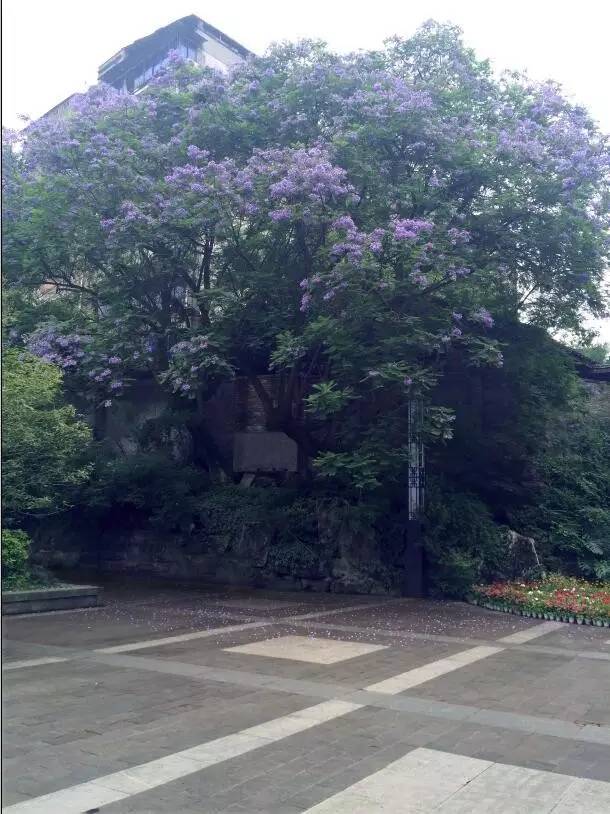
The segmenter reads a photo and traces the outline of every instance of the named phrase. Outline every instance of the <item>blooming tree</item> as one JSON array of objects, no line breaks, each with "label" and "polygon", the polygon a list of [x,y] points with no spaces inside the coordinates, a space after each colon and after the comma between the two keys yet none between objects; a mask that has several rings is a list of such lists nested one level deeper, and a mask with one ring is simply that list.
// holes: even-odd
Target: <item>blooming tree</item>
[{"label": "blooming tree", "polygon": [[[75,305],[69,323],[41,326],[26,339],[30,350],[74,376],[98,403],[109,405],[137,370],[151,372],[184,398],[200,401],[222,380],[236,374],[248,377],[263,403],[269,427],[288,432],[318,471],[361,491],[402,476],[406,460],[406,404],[413,397],[428,399],[450,356],[475,365],[502,365],[502,348],[494,337],[494,324],[527,321],[552,330],[578,330],[583,312],[602,312],[600,285],[607,256],[608,146],[585,110],[565,100],[557,86],[512,75],[499,79],[463,45],[455,28],[428,23],[411,39],[389,41],[381,51],[338,56],[316,42],[281,46],[234,69],[229,76],[181,62],[177,54],[145,93],[129,97],[102,85],[77,98],[66,117],[40,120],[28,128],[11,154],[5,179],[5,267],[9,285],[37,291],[46,286]],[[434,437],[449,435],[451,414],[439,406],[428,408],[427,432]],[[261,376],[273,370],[282,377],[279,400],[266,391]]]}]

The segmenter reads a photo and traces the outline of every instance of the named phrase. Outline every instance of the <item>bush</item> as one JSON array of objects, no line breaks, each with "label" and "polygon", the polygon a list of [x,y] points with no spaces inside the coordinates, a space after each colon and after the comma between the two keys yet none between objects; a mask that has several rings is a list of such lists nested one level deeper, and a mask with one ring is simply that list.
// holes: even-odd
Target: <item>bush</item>
[{"label": "bush", "polygon": [[123,525],[151,524],[165,531],[184,530],[193,524],[200,502],[201,496],[207,485],[206,475],[190,466],[178,463],[162,453],[154,452],[141,452],[132,455],[99,461],[96,467],[96,473],[84,495],[85,510],[92,509],[112,522],[119,522]]},{"label": "bush", "polygon": [[31,541],[27,533],[21,530],[12,530],[2,529],[1,536],[2,566],[2,581],[3,587],[15,588],[28,582],[29,576],[29,557]]},{"label": "bush", "polygon": [[61,401],[62,374],[54,365],[43,362],[27,353],[12,349],[3,354],[2,391],[3,440],[2,503],[4,515],[14,521],[24,515],[40,515],[68,508],[73,500],[76,488],[89,477],[90,471],[87,455],[91,434],[87,425],[77,419],[75,409]]},{"label": "bush", "polygon": [[428,490],[427,516],[429,520],[424,539],[428,557],[430,590],[433,595],[457,598],[464,597],[474,583],[497,575],[501,569],[505,547],[502,527],[493,522],[492,516],[485,504],[474,495],[441,490],[440,484],[432,483]]}]

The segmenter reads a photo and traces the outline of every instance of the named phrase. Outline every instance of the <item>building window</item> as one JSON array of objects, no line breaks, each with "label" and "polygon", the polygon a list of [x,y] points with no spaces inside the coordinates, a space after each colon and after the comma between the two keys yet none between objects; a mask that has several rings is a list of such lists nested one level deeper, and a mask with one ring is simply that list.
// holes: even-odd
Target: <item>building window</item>
[{"label": "building window", "polygon": [[192,43],[181,41],[178,46],[178,51],[184,59],[191,60],[197,62],[198,60],[198,47]]},{"label": "building window", "polygon": [[167,53],[162,53],[153,58],[148,64],[142,62],[136,69],[136,73],[133,82],[133,89],[137,90],[149,83],[152,77],[161,72],[167,61]]}]

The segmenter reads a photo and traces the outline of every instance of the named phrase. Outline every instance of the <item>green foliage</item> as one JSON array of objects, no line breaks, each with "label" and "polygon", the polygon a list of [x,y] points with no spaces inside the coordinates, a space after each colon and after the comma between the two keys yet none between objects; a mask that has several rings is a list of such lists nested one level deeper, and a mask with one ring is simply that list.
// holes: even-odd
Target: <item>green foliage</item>
[{"label": "green foliage", "polygon": [[84,506],[100,515],[111,513],[115,522],[130,525],[145,522],[163,530],[188,529],[192,524],[199,505],[200,496],[207,484],[207,479],[199,470],[183,464],[179,464],[160,452],[142,452],[123,457],[100,459],[97,464],[95,474],[83,498]]},{"label": "green foliage", "polygon": [[2,505],[5,517],[14,520],[24,515],[42,515],[66,509],[73,503],[76,490],[89,476],[91,469],[87,454],[92,434],[86,424],[78,420],[74,408],[62,402],[61,394],[62,374],[55,366],[45,363],[25,352],[10,348],[3,356],[3,439]]},{"label": "green foliage", "polygon": [[328,418],[341,411],[349,404],[353,397],[353,390],[349,387],[339,388],[335,381],[328,381],[314,384],[309,395],[305,399],[305,407],[306,411],[322,419]]},{"label": "green foliage", "polygon": [[342,453],[328,452],[319,454],[314,462],[315,467],[321,476],[333,480],[347,488],[352,487],[358,492],[366,491],[370,492],[381,486],[381,481],[379,477],[379,463],[374,455],[358,451],[353,453]]},{"label": "green foliage", "polygon": [[496,575],[501,564],[503,552],[503,533],[501,527],[495,524],[488,508],[475,495],[450,491],[446,486],[433,481],[429,484],[427,513],[428,523],[425,534],[425,544],[429,561],[429,571],[432,594],[457,598],[463,598],[475,582]]},{"label": "green foliage", "polygon": [[[205,446],[202,401],[233,376],[246,377],[260,398],[267,428],[286,433],[299,447],[302,481],[347,504],[365,506],[398,494],[394,508],[403,509],[407,477],[410,403],[421,403],[428,470],[442,475],[442,492],[430,499],[428,541],[436,590],[456,595],[496,566],[498,522],[534,536],[545,554],[589,575],[608,567],[608,420],[585,407],[571,360],[549,336],[561,331],[585,341],[581,316],[604,312],[603,276],[607,267],[608,154],[606,141],[584,109],[563,98],[557,86],[509,73],[501,79],[463,43],[458,28],[427,22],[412,38],[391,40],[379,51],[341,56],[314,42],[280,45],[225,76],[191,65],[176,65],[135,97],[98,84],[64,118],[37,122],[21,134],[19,149],[6,146],[4,260],[12,337],[63,369],[71,391],[106,410],[137,376],[157,377],[185,407],[179,423]],[[318,551],[305,517],[316,517],[315,498],[291,499],[275,490],[206,491],[206,479],[164,455],[145,453],[112,462],[100,461],[87,500],[98,510],[175,529],[195,522],[228,540],[261,522],[271,522],[286,563],[309,569]],[[63,377],[55,369],[9,351],[5,365],[5,508],[12,514],[55,510],[71,503],[71,489],[88,476],[77,455],[86,445],[86,430],[57,398]],[[171,447],[171,429],[158,422],[147,433]],[[279,372],[276,392],[264,391],[269,371]],[[201,454],[211,471],[221,456]]]},{"label": "green foliage", "polygon": [[610,364],[610,343],[594,343],[589,345],[577,347],[576,350],[596,364],[603,365]]},{"label": "green foliage", "polygon": [[272,488],[247,488],[227,486],[214,488],[200,498],[197,515],[202,535],[222,540],[222,547],[229,550],[245,538],[265,538],[270,551],[267,565],[278,573],[298,577],[315,576],[321,559],[327,552],[322,551],[318,525],[318,516],[321,505],[320,499],[301,495],[295,490]]},{"label": "green foliage", "polygon": [[604,404],[604,395],[599,396],[581,391],[574,398],[566,411],[547,431],[544,442],[532,462],[538,479],[532,501],[516,512],[516,516],[530,534],[544,543],[549,554],[563,568],[594,578],[606,578],[610,572],[610,411],[599,408]]},{"label": "green foliage", "polygon": [[29,579],[29,557],[31,540],[28,534],[21,530],[14,530],[2,529],[1,535],[2,565],[2,584],[4,588],[18,588],[28,583]]}]

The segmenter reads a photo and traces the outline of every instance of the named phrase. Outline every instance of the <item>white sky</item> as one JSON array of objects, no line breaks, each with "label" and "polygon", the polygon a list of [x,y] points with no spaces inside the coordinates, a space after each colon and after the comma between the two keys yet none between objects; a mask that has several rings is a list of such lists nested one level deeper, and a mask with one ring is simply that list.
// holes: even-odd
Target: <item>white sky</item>
[{"label": "white sky", "polygon": [[[610,0],[427,0],[417,3],[400,0],[227,0],[210,4],[197,0],[31,0],[2,0],[2,118],[4,126],[20,127],[19,113],[35,118],[75,91],[81,91],[96,81],[97,67],[122,47],[183,15],[196,14],[258,54],[274,41],[309,37],[325,40],[333,48],[340,51],[375,48],[389,35],[411,35],[420,24],[429,18],[456,23],[464,29],[465,40],[482,57],[489,57],[496,68],[526,70],[535,79],[551,78],[561,83],[567,93],[590,110],[605,131],[610,133],[610,51],[607,40],[610,29]],[[610,341],[610,322],[602,328],[605,341]]]}]

